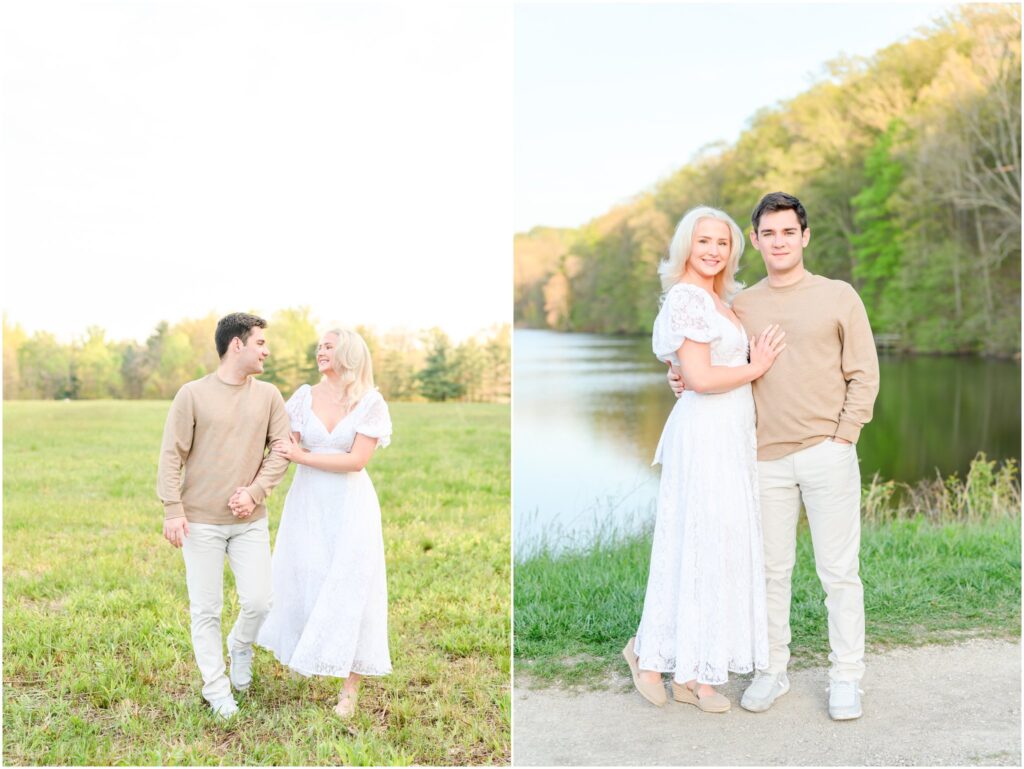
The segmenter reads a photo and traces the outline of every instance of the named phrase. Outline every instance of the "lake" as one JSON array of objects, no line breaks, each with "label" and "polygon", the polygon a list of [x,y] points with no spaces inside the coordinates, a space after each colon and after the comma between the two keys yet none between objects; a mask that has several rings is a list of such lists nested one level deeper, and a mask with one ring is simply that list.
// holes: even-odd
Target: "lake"
[{"label": "lake", "polygon": [[[526,552],[542,537],[558,545],[584,544],[600,527],[635,529],[653,517],[660,468],[650,465],[662,428],[675,400],[665,381],[666,367],[652,355],[649,338],[516,330],[513,339],[513,497],[517,555]],[[1021,437],[1021,370],[1017,362],[968,357],[884,356],[880,356],[881,386],[872,421],[863,429],[858,447],[864,481],[875,475],[910,483],[936,474],[964,473],[979,450],[996,459],[1019,458]]]}]

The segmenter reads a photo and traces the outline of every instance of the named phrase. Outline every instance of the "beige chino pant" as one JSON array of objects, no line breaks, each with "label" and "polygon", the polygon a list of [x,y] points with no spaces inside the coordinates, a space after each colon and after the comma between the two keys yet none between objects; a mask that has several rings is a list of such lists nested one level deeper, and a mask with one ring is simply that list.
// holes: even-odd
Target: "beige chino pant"
[{"label": "beige chino pant", "polygon": [[202,696],[209,702],[231,696],[230,682],[225,673],[224,644],[221,629],[223,598],[224,559],[226,554],[234,576],[240,604],[240,613],[229,636],[229,642],[237,649],[250,649],[271,606],[271,555],[268,521],[265,516],[260,520],[227,525],[189,523],[189,535],[184,539],[183,552],[190,605],[192,642],[195,658],[203,679]]},{"label": "beige chino pant", "polygon": [[769,673],[785,672],[790,658],[791,631],[790,627],[791,579],[796,553],[796,531],[802,497],[810,528],[817,574],[826,593],[831,666],[829,676],[832,681],[859,681],[864,673],[864,612],[863,589],[859,574],[860,518],[860,473],[855,445],[838,443],[828,440],[776,460],[758,462],[763,535],[764,539],[769,653]]}]

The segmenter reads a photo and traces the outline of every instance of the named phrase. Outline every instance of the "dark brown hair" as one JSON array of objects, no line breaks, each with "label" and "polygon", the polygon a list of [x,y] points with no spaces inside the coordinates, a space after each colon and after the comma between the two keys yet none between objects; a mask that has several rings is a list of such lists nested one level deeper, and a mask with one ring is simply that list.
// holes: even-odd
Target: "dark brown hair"
[{"label": "dark brown hair", "polygon": [[784,192],[774,192],[765,195],[756,206],[751,217],[752,225],[755,233],[757,233],[760,219],[764,214],[787,210],[793,210],[798,218],[802,232],[808,228],[807,214],[803,206],[797,198]]},{"label": "dark brown hair", "polygon": [[245,344],[254,327],[266,328],[268,322],[257,316],[245,313],[233,313],[219,319],[215,333],[215,344],[219,358],[223,358],[232,339],[237,337]]}]

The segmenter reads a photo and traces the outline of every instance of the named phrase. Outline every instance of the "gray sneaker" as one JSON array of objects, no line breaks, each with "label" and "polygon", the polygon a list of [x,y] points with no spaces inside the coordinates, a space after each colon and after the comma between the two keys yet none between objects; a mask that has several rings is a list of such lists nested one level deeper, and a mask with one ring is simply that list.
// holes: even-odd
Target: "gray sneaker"
[{"label": "gray sneaker", "polygon": [[242,692],[248,689],[252,681],[252,670],[253,650],[251,645],[246,649],[236,649],[233,645],[233,640],[229,634],[228,643],[229,669],[229,677],[231,684],[237,691]]},{"label": "gray sneaker", "polygon": [[238,707],[232,696],[227,697],[210,702],[210,707],[217,718],[225,721],[229,720],[238,713]]},{"label": "gray sneaker", "polygon": [[850,720],[862,717],[861,695],[863,692],[859,689],[857,681],[837,681],[831,683],[829,687],[829,715],[834,720]]},{"label": "gray sneaker", "polygon": [[785,672],[775,674],[764,672],[758,672],[754,680],[744,693],[741,700],[741,706],[745,709],[752,712],[763,712],[769,709],[777,698],[787,693],[791,687]]}]

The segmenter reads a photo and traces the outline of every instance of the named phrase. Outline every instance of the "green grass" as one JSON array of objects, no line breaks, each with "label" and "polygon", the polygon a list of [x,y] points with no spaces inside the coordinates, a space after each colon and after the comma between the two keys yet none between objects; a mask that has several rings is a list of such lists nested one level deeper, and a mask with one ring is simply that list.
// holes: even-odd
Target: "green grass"
[{"label": "green grass", "polygon": [[[865,589],[866,639],[869,653],[893,646],[950,641],[968,636],[1019,637],[1021,628],[1021,560],[1020,495],[1015,463],[1008,472],[973,471],[974,487],[970,493],[970,477],[960,484],[949,479],[940,485],[953,503],[945,507],[919,488],[903,502],[892,502],[886,514],[875,496],[871,522],[862,528],[861,574]],[[626,640],[635,633],[644,600],[651,543],[649,531],[634,536],[606,533],[588,550],[560,553],[544,547],[515,565],[515,652],[517,669],[539,681],[599,679],[608,671],[622,668],[620,652]],[[827,619],[823,592],[815,572],[809,531],[803,519],[799,528],[791,616],[793,665],[827,665]],[[972,493],[982,500],[999,499],[999,505],[972,504],[970,516],[959,516],[959,502]],[[921,513],[910,518],[906,505],[922,505]],[[877,480],[865,490],[864,499],[869,501]]]},{"label": "green grass", "polygon": [[[225,727],[203,705],[190,641],[188,606],[181,555],[161,538],[162,508],[155,495],[155,468],[167,402],[116,402],[5,402],[4,407],[4,495],[3,756],[6,764],[158,765],[508,764],[510,757],[509,560],[509,406],[488,404],[390,404],[395,429],[393,445],[377,453],[368,468],[381,501],[388,572],[390,644],[394,670],[390,676],[364,680],[358,717],[344,725],[331,714],[341,679],[292,677],[266,650],[257,650],[252,688],[240,698],[241,715]],[[271,528],[275,531],[292,471],[269,501]],[[233,581],[227,569],[224,633],[238,613]]]}]

